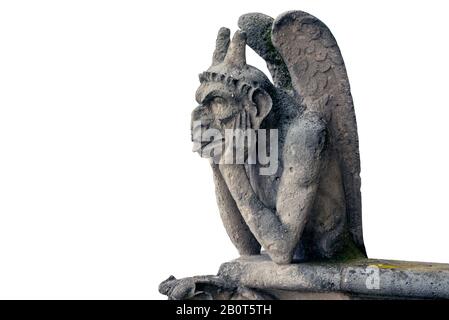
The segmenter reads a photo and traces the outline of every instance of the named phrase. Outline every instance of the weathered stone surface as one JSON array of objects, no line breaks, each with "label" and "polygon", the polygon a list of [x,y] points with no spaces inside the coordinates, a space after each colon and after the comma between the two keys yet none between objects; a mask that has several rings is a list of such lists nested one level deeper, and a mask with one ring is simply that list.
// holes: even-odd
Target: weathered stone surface
[{"label": "weathered stone surface", "polygon": [[[263,255],[244,257],[222,264],[217,276],[205,277],[211,282],[220,286],[220,290],[215,289],[208,297],[212,299],[236,299],[244,297],[248,299],[348,299],[449,299],[449,264],[443,264],[372,259],[361,259],[344,262],[311,262],[283,265],[279,265],[271,261],[267,255]],[[189,299],[204,297],[204,286],[198,283],[195,295],[194,285],[190,286],[190,294],[183,296],[171,296],[171,298]],[[180,279],[178,284],[189,281],[193,283],[192,278]],[[221,295],[214,293],[221,290]]]},{"label": "weathered stone surface", "polygon": [[[367,259],[363,238],[360,185],[360,161],[357,128],[354,108],[344,62],[335,38],[325,24],[310,14],[300,11],[289,11],[275,19],[259,13],[250,13],[240,17],[238,24],[241,29],[234,34],[231,41],[229,28],[219,29],[211,66],[200,75],[200,85],[195,95],[199,106],[192,111],[192,139],[195,151],[211,162],[219,211],[226,231],[242,258],[223,264],[217,276],[201,276],[181,279],[169,278],[160,285],[159,290],[171,299],[324,299],[399,298],[449,298],[449,265]],[[245,50],[247,44],[266,60],[273,82],[261,71],[246,63]],[[261,155],[260,151],[268,148],[269,152]],[[269,138],[258,134],[269,132]],[[235,140],[243,143],[234,145]],[[274,167],[267,159],[275,162]]]},{"label": "weathered stone surface", "polygon": [[337,293],[346,295],[351,298],[449,298],[449,264],[444,264],[373,259],[361,259],[344,262],[316,262],[292,264],[283,266],[275,264],[265,255],[243,257],[222,265],[218,274],[222,278],[235,285],[272,292],[276,290],[301,293],[305,292],[314,293]]},{"label": "weathered stone surface", "polygon": [[[231,240],[241,255],[258,254],[263,247],[272,260],[280,264],[287,264],[296,260],[311,261],[318,259],[344,259],[350,256],[366,256],[362,233],[360,187],[360,166],[356,120],[348,79],[339,48],[329,29],[315,17],[300,11],[290,11],[274,19],[259,13],[244,14],[239,20],[240,30],[236,31],[231,40],[229,29],[221,28],[218,33],[211,66],[200,75],[200,85],[196,93],[196,99],[199,105],[192,113],[192,136],[195,151],[211,161],[220,216]],[[247,44],[265,59],[273,78],[274,83],[261,71],[246,63],[245,49]],[[270,132],[270,139],[268,143],[256,133],[240,150],[233,145],[233,135],[229,140],[227,134],[262,132]],[[258,153],[266,144],[270,146],[270,155],[276,163],[272,171],[266,172],[266,165],[259,153],[253,160],[249,155],[257,146]],[[239,150],[243,153],[241,162],[237,161]]]}]

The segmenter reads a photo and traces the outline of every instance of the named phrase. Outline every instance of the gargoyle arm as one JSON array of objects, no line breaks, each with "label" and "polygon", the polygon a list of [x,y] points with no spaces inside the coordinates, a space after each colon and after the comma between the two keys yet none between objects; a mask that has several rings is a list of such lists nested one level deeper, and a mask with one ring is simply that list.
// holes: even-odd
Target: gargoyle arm
[{"label": "gargoyle arm", "polygon": [[241,255],[251,255],[260,253],[260,245],[257,241],[244,220],[222,176],[217,164],[212,164],[212,168],[214,180],[216,197],[221,218],[226,231],[232,242]]},{"label": "gargoyle arm", "polygon": [[327,133],[325,126],[318,122],[304,120],[300,125],[296,126],[288,133],[283,153],[284,161],[284,171],[281,177],[276,204],[276,212],[266,207],[260,200],[252,188],[246,173],[244,165],[219,165],[220,170],[232,196],[243,218],[259,243],[263,246],[273,261],[279,264],[286,264],[291,262],[296,246],[313,207],[322,165],[323,153],[326,147]]}]

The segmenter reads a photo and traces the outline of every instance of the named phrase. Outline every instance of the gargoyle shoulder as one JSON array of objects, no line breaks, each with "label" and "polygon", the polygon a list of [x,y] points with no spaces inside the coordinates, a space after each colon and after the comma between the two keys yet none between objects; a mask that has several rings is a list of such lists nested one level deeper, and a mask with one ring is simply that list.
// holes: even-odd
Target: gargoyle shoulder
[{"label": "gargoyle shoulder", "polygon": [[305,186],[317,180],[322,163],[322,161],[325,157],[325,151],[328,145],[328,132],[326,123],[318,116],[314,114],[304,114],[296,119],[291,125],[287,132],[283,150],[284,165],[290,175],[296,176],[299,182]]},{"label": "gargoyle shoulder", "polygon": [[308,113],[306,112],[291,123],[291,125],[286,134],[285,145],[286,149],[290,149],[309,154],[319,154],[326,148],[328,141],[328,132],[326,123],[317,113]]}]

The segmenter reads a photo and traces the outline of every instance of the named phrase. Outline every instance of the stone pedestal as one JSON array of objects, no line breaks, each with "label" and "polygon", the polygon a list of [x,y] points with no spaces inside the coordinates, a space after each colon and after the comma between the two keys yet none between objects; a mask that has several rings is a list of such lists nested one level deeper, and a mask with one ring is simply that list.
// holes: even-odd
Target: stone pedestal
[{"label": "stone pedestal", "polygon": [[160,292],[173,299],[325,299],[449,299],[449,264],[444,264],[387,260],[369,259],[354,260],[346,262],[320,262],[279,265],[272,262],[265,254],[256,256],[244,257],[222,264],[217,276],[203,276],[180,279],[170,278],[160,284]]}]

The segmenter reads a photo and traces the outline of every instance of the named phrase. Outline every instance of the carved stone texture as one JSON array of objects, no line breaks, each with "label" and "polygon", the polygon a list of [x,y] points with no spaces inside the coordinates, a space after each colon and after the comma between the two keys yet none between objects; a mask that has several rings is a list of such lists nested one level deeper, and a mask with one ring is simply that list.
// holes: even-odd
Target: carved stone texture
[{"label": "carved stone texture", "polygon": [[[171,299],[284,299],[449,298],[449,265],[367,259],[362,232],[360,183],[360,162],[357,129],[354,109],[344,62],[336,42],[330,31],[320,20],[303,11],[289,11],[275,19],[259,13],[246,14],[239,18],[239,29],[230,40],[230,29],[220,28],[211,66],[200,75],[200,86],[195,94],[199,105],[192,113],[192,139],[195,151],[211,163],[219,212],[228,235],[240,254],[240,258],[222,265],[217,276],[206,276],[177,279],[171,277],[161,284],[159,290]],[[246,63],[245,54],[246,44],[254,49],[267,63],[273,82],[262,72]],[[232,143],[240,138],[235,132],[243,132],[248,144],[239,149]],[[261,135],[251,135],[251,131],[270,132],[269,139]],[[258,154],[267,147],[271,149],[265,158]],[[276,160],[274,170],[266,160]],[[254,160],[253,150],[259,152]]]},{"label": "carved stone texture", "polygon": [[[196,151],[202,156],[211,160],[219,211],[229,237],[242,256],[259,254],[262,246],[275,263],[284,264],[301,261],[366,257],[362,233],[360,186],[360,164],[357,131],[354,110],[344,63],[336,42],[328,28],[315,17],[300,11],[292,11],[283,14],[276,19],[257,13],[243,15],[239,20],[239,29],[230,41],[230,29],[220,28],[211,66],[200,75],[200,86],[195,94],[199,106],[192,112],[192,135]],[[229,140],[218,138],[208,140],[196,132],[219,132],[223,138],[228,131],[262,130],[276,131],[278,139],[267,143],[260,141],[260,135],[255,136],[258,148],[266,144],[277,147],[269,154],[276,160],[276,169],[269,174],[261,174],[266,165],[257,158],[254,162],[248,161],[249,149],[245,149],[245,163],[222,161],[229,152]],[[265,59],[274,81],[270,81],[264,73],[246,63],[245,48],[247,44]],[[211,155],[210,150],[218,147],[221,151]],[[199,122],[201,126],[197,128],[194,124]]]},{"label": "carved stone texture", "polygon": [[[237,299],[259,300],[264,299],[338,300],[361,299],[449,299],[449,264],[444,264],[370,259],[363,258],[344,262],[312,262],[286,265],[282,266],[275,263],[265,254],[256,256],[244,257],[222,264],[217,276],[207,276],[205,281],[203,277],[187,278],[170,282],[175,287],[183,287],[183,283],[190,283],[189,290],[173,290],[173,295],[166,291],[160,291],[173,299],[200,299],[204,298],[220,300]],[[215,287],[211,291],[212,286],[206,287],[203,282],[213,283]],[[188,292],[180,295],[179,292]]]},{"label": "carved stone texture", "polygon": [[199,276],[177,279],[172,276],[160,284],[159,289],[160,293],[168,296],[169,300],[270,300],[276,298],[273,296],[266,292],[248,288],[244,286],[240,286],[226,280],[219,276],[208,275],[210,276]]}]

